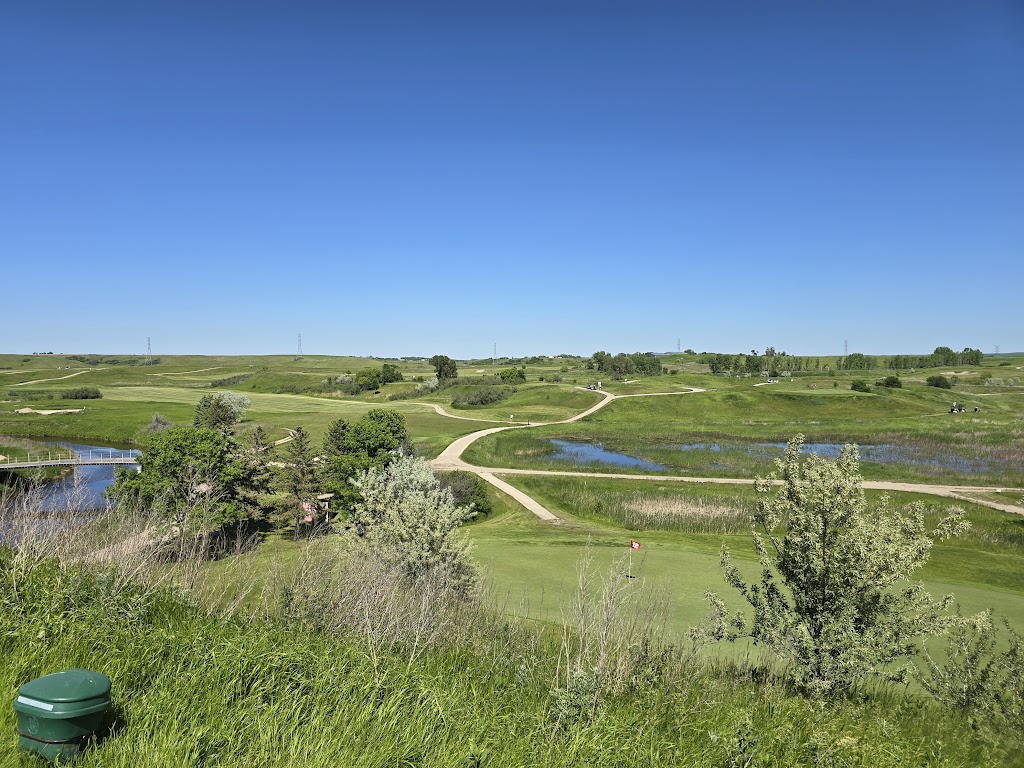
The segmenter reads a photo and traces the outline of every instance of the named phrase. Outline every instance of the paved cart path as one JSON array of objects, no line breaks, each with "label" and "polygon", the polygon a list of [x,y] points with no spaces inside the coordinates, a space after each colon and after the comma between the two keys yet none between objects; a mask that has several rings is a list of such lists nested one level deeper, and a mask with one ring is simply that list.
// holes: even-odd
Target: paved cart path
[{"label": "paved cart path", "polygon": [[[600,402],[580,413],[565,420],[532,424],[514,424],[488,428],[457,438],[431,463],[439,471],[466,471],[476,474],[490,484],[514,498],[540,519],[557,523],[559,518],[528,495],[501,479],[500,476],[520,475],[623,479],[649,481],[744,485],[752,485],[755,480],[747,478],[698,477],[660,474],[656,475],[525,469],[494,467],[482,467],[470,464],[461,457],[472,443],[485,436],[512,429],[524,429],[541,426],[573,423],[593,414],[615,400],[628,398],[698,394],[707,391],[697,387],[684,392],[668,392],[615,395],[605,391],[597,391],[603,398]],[[1018,489],[972,486],[958,486],[880,481],[864,481],[863,486],[867,489],[921,493],[972,502],[1007,512],[1024,515],[1024,507],[975,497],[971,494],[994,493],[1008,491],[1018,493]],[[438,414],[459,418],[451,415],[435,405]]]}]

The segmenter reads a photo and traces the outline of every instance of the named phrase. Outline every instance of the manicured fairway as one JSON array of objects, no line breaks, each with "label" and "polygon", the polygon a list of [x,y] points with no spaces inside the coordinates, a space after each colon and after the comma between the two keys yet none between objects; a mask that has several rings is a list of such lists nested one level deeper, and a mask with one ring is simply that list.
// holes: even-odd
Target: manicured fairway
[{"label": "manicured fairway", "polygon": [[[580,519],[572,516],[556,483],[545,485],[547,478],[505,477],[508,482],[528,492],[566,520],[562,526],[543,523],[521,508],[468,527],[467,533],[474,545],[475,556],[487,572],[497,597],[512,607],[522,604],[532,617],[556,622],[568,608],[577,581],[576,568],[589,544],[594,556],[594,568],[603,571],[623,565],[631,538],[640,541],[643,548],[633,558],[633,572],[651,588],[670,596],[671,628],[678,633],[697,623],[707,613],[704,591],[717,591],[732,608],[743,608],[742,601],[724,582],[718,556],[724,542],[748,576],[756,576],[757,566],[749,534],[702,534],[652,530],[631,530],[593,519]],[[1024,519],[973,505],[965,505],[975,529],[961,540],[937,543],[931,560],[920,575],[934,598],[953,592],[966,613],[992,608],[1024,631],[1024,574],[1018,566],[1024,553]],[[949,504],[943,499],[902,493],[893,498],[898,504],[917,499],[934,506],[933,520]],[[636,483],[629,481],[604,481],[604,487],[630,492]],[[703,488],[672,486],[676,493],[699,495],[706,492]],[[879,493],[869,493],[869,498],[877,500]]]}]

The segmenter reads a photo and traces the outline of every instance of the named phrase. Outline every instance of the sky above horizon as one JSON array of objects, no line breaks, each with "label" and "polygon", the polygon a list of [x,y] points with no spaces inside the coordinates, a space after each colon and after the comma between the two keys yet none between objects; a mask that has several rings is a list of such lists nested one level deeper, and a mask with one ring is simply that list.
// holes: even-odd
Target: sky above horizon
[{"label": "sky above horizon", "polygon": [[509,355],[696,349],[731,353],[769,346],[795,354],[883,353],[927,353],[938,345],[1024,352],[1024,4],[1017,0],[896,2],[444,2],[98,2],[3,3],[0,19],[0,351],[143,353],[149,336],[154,354],[292,354],[300,333],[305,354],[490,356]]}]

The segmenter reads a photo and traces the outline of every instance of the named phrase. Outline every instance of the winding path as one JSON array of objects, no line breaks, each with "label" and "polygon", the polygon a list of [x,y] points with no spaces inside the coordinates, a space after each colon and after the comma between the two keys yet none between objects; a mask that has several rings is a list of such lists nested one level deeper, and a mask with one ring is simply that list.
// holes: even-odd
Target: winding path
[{"label": "winding path", "polygon": [[[559,421],[508,425],[483,429],[458,438],[445,448],[440,455],[431,462],[434,468],[443,471],[467,471],[476,474],[496,488],[511,496],[542,520],[557,523],[560,519],[528,495],[497,477],[496,474],[546,474],[529,470],[512,470],[501,468],[482,468],[466,463],[461,457],[465,450],[475,441],[485,436],[512,429],[520,429],[552,425],[573,423],[589,416],[606,406],[614,400],[627,398],[694,394],[706,391],[700,388],[692,388],[684,392],[670,392],[617,395],[604,391],[597,391],[604,398],[589,408],[569,418]],[[440,415],[452,416],[438,406],[434,406]],[[583,387],[576,387],[581,390],[590,391]]]},{"label": "winding path", "polygon": [[[523,475],[621,479],[649,481],[739,485],[752,485],[755,480],[747,478],[702,477],[671,475],[655,475],[483,467],[470,464],[462,459],[462,455],[473,442],[485,436],[508,430],[573,423],[589,416],[615,400],[628,398],[695,394],[707,391],[698,387],[684,392],[668,392],[616,395],[603,391],[597,392],[604,397],[600,402],[578,414],[564,420],[531,424],[513,424],[483,429],[456,439],[430,463],[439,471],[466,471],[475,474],[513,498],[542,520],[558,524],[559,518],[530,496],[501,479],[498,475]],[[1010,513],[1024,515],[1024,507],[974,497],[974,494],[996,493],[1015,489],[974,486],[955,486],[884,481],[863,481],[864,489],[922,493],[972,502]],[[432,406],[441,415],[453,418],[466,418],[449,414],[439,406]]]},{"label": "winding path", "polygon": [[79,371],[66,376],[22,382],[10,385],[10,386],[15,387],[41,383],[45,382],[62,380],[78,376],[91,371],[96,371],[105,370],[105,368],[93,368]]}]

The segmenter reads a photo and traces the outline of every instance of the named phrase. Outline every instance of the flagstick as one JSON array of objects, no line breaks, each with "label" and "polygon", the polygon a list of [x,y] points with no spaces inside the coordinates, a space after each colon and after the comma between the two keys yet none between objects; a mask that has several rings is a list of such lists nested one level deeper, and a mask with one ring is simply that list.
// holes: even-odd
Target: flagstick
[{"label": "flagstick", "polygon": [[627,579],[631,579],[633,578],[631,574],[632,554],[633,549],[631,545],[630,547],[628,559],[628,566]]}]

